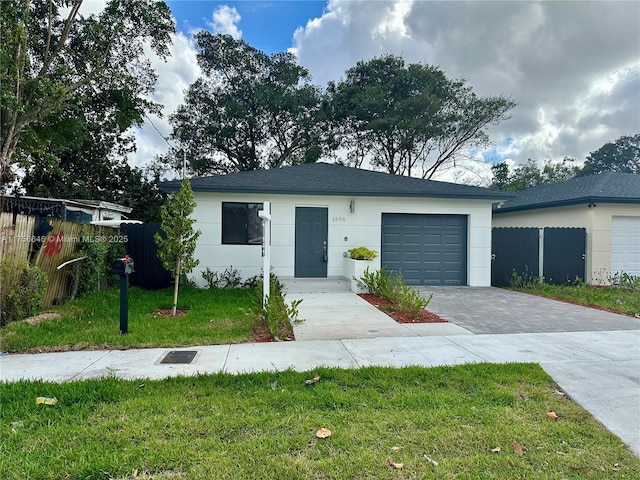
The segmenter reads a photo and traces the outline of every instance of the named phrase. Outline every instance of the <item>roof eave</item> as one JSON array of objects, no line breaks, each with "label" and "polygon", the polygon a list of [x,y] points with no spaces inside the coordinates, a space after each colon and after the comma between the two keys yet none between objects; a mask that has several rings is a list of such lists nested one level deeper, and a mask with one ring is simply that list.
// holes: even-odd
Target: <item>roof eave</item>
[{"label": "roof eave", "polygon": [[632,198],[600,196],[592,196],[575,199],[549,202],[544,202],[522,205],[511,207],[497,207],[493,209],[493,214],[498,214],[522,211],[558,207],[585,204],[609,203],[618,204],[640,204],[640,198]]}]

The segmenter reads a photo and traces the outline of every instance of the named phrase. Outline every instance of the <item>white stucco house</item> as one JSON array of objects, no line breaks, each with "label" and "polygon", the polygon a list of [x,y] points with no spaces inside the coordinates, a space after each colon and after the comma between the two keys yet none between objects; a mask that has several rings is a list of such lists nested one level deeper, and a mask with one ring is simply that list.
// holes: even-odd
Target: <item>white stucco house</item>
[{"label": "white stucco house", "polygon": [[493,227],[565,227],[586,229],[586,282],[594,284],[606,284],[611,275],[620,272],[640,277],[640,174],[611,172],[602,174],[574,178],[564,182],[539,186],[519,192],[514,198],[500,203],[494,210]]},{"label": "white stucco house", "polygon": [[[195,280],[203,285],[201,274],[206,268],[220,272],[231,266],[239,271],[244,279],[262,272],[262,225],[258,213],[265,201],[271,203],[271,262],[274,273],[280,277],[316,278],[331,277],[349,277],[344,256],[347,250],[361,245],[376,250],[380,255],[373,263],[374,268],[384,267],[401,272],[407,283],[415,285],[456,285],[489,286],[491,276],[491,237],[492,203],[511,198],[511,194],[470,186],[412,178],[324,163],[314,163],[268,170],[236,173],[192,179],[191,184],[197,204],[193,216],[201,233],[195,254],[201,263],[194,272]],[[163,182],[160,187],[167,192],[177,192],[180,181]]]}]

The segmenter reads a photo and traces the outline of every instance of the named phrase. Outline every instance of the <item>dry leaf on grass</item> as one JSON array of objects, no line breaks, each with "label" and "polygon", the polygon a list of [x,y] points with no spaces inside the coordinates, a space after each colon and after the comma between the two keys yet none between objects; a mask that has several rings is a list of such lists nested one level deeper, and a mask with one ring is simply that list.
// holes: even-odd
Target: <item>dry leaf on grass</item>
[{"label": "dry leaf on grass", "polygon": [[328,429],[323,427],[324,428],[320,428],[316,433],[316,437],[322,439],[324,439],[330,437],[332,434],[331,430]]},{"label": "dry leaf on grass", "polygon": [[514,442],[513,445],[514,452],[520,456],[522,456],[524,452],[522,447],[518,442]]},{"label": "dry leaf on grass", "polygon": [[591,471],[590,471],[585,474],[589,477],[594,478],[596,476],[595,472]]},{"label": "dry leaf on grass", "polygon": [[306,385],[311,385],[316,383],[320,380],[320,376],[319,375],[316,375],[311,379],[304,380]]},{"label": "dry leaf on grass", "polygon": [[555,452],[559,455],[565,455],[565,453],[561,450],[559,450]]},{"label": "dry leaf on grass", "polygon": [[548,413],[547,411],[547,415],[550,419],[554,420],[556,420],[558,419],[558,415],[553,411],[549,411]]},{"label": "dry leaf on grass", "polygon": [[560,396],[566,396],[566,393],[558,389],[555,389],[555,393]]},{"label": "dry leaf on grass", "polygon": [[496,447],[492,449],[491,448],[491,452],[495,453],[499,453],[501,451],[501,447]]},{"label": "dry leaf on grass", "polygon": [[403,469],[404,466],[403,463],[395,463],[392,459],[388,460],[388,464],[393,468],[399,470]]}]

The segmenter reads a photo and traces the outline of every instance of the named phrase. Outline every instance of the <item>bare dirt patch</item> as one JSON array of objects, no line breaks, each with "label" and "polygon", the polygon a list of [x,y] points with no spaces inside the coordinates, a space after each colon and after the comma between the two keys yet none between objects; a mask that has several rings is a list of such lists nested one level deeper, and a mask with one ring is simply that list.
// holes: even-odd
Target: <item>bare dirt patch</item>
[{"label": "bare dirt patch", "polygon": [[45,321],[55,320],[56,319],[61,318],[61,314],[54,312],[45,312],[25,319],[24,321],[30,325],[37,325]]},{"label": "bare dirt patch", "polygon": [[177,309],[175,315],[172,314],[172,309],[159,309],[152,313],[153,318],[154,317],[180,317],[185,315],[188,311],[189,310],[183,309]]},{"label": "bare dirt patch", "polygon": [[392,318],[399,323],[447,323],[446,320],[433,313],[426,310],[422,311],[419,316],[411,316],[406,314],[400,310],[391,302],[385,298],[374,294],[361,293],[359,296]]}]

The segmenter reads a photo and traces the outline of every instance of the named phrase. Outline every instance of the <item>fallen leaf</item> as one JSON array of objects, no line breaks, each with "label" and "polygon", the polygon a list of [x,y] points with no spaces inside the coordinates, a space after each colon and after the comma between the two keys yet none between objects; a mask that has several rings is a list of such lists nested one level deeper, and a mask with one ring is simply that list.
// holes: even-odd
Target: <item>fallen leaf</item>
[{"label": "fallen leaf", "polygon": [[142,384],[138,385],[137,389],[143,389],[145,388],[145,384]]},{"label": "fallen leaf", "polygon": [[547,416],[551,419],[553,420],[557,420],[558,419],[558,415],[553,411],[549,411],[551,412],[547,412]]},{"label": "fallen leaf", "polygon": [[566,393],[560,390],[556,389],[555,388],[555,393],[561,396],[566,396]]},{"label": "fallen leaf", "polygon": [[597,475],[592,471],[588,471],[586,475],[589,477],[593,478]]},{"label": "fallen leaf", "polygon": [[328,429],[323,427],[324,428],[320,428],[316,433],[316,437],[322,439],[330,437],[332,434],[331,430]]},{"label": "fallen leaf", "polygon": [[393,468],[398,470],[403,469],[403,463],[395,463],[392,459],[388,460],[388,464]]},{"label": "fallen leaf", "polygon": [[316,383],[320,380],[320,376],[319,375],[316,375],[311,379],[304,380],[306,385],[311,385]]},{"label": "fallen leaf", "polygon": [[496,447],[492,449],[491,452],[497,453],[501,451],[501,447]]},{"label": "fallen leaf", "polygon": [[132,475],[132,476],[134,479],[137,478],[138,474],[138,469],[135,469]]},{"label": "fallen leaf", "polygon": [[522,447],[518,442],[514,442],[513,445],[514,452],[520,456],[522,456],[524,452]]},{"label": "fallen leaf", "polygon": [[569,469],[572,471],[585,471],[589,469],[589,467],[570,467]]},{"label": "fallen leaf", "polygon": [[555,452],[559,455],[565,455],[565,453],[561,450],[559,450]]},{"label": "fallen leaf", "polygon": [[393,450],[391,451],[399,451],[401,447],[395,446],[390,448]]}]

